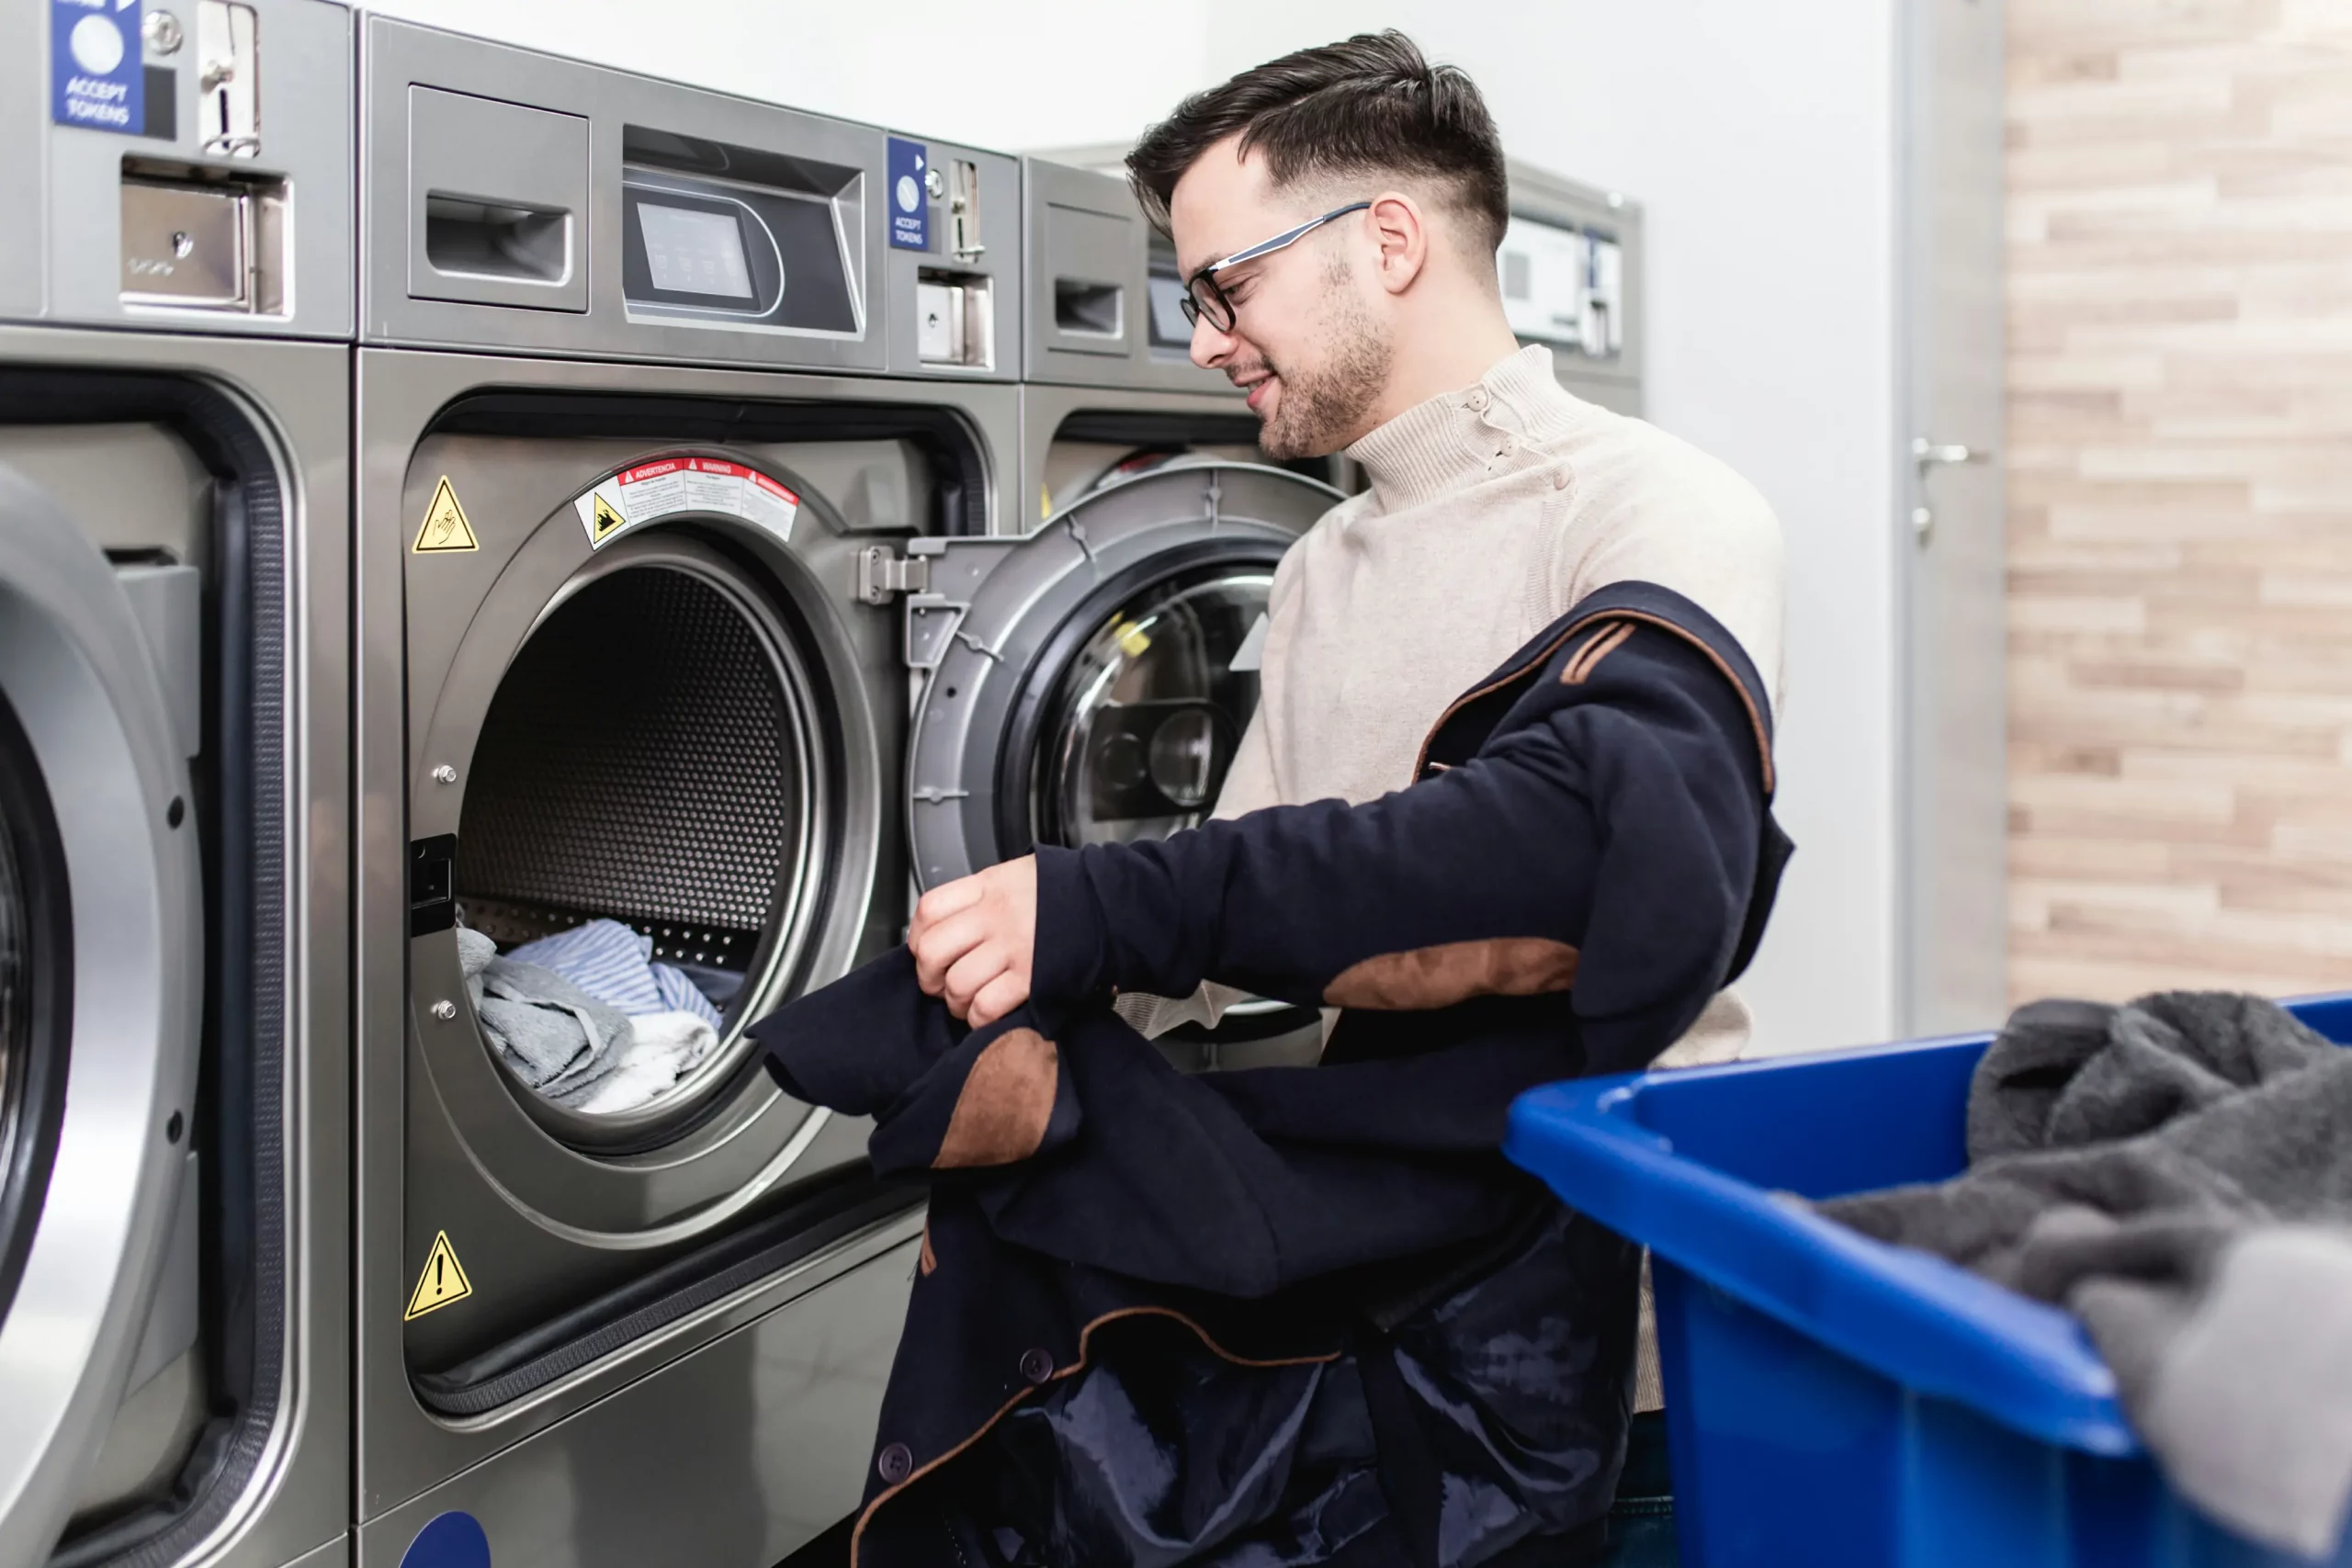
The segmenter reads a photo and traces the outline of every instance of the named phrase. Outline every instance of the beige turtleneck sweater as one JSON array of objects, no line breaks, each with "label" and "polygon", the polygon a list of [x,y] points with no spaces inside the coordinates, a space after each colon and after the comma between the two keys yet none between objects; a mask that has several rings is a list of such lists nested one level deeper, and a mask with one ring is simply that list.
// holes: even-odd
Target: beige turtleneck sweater
[{"label": "beige turtleneck sweater", "polygon": [[[1261,700],[1221,791],[1216,816],[1333,797],[1362,803],[1409,784],[1421,744],[1448,703],[1590,592],[1618,581],[1647,580],[1689,596],[1736,637],[1781,704],[1784,570],[1781,526],[1760,494],[1727,467],[1656,427],[1577,399],[1556,382],[1548,348],[1533,345],[1504,358],[1473,387],[1417,404],[1350,446],[1371,488],[1334,507],[1285,555],[1275,574],[1262,652]],[[1735,994],[1726,991],[1660,1064],[1728,1059],[1747,1042],[1750,1016]],[[1147,1033],[1216,1017],[1238,994],[1215,986],[1182,1001],[1125,997],[1118,1010]]]}]

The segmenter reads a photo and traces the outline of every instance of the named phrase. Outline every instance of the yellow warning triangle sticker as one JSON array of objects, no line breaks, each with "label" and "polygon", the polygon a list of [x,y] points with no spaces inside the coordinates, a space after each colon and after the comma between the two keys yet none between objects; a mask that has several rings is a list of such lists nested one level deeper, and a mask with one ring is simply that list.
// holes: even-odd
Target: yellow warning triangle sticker
[{"label": "yellow warning triangle sticker", "polygon": [[444,474],[439,480],[413,547],[413,553],[471,551],[481,547],[447,477]]},{"label": "yellow warning triangle sticker", "polygon": [[445,1231],[438,1232],[408,1305],[403,1321],[409,1321],[472,1294],[472,1288],[455,1254]]},{"label": "yellow warning triangle sticker", "polygon": [[625,525],[626,518],[605,498],[601,492],[592,492],[593,511],[589,525],[592,547],[600,544],[616,530]]}]

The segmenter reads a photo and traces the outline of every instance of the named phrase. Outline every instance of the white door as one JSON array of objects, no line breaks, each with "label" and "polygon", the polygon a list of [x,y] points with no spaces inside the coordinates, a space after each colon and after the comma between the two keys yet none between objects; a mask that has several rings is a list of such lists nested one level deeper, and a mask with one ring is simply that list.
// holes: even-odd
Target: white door
[{"label": "white door", "polygon": [[1905,515],[1900,518],[1904,623],[1901,998],[1905,1028],[1916,1035],[1995,1025],[2007,1009],[2005,505],[1999,444],[2003,434],[2003,17],[1999,0],[1910,0],[1905,9],[1903,218],[1905,426],[1901,431]]},{"label": "white door", "polygon": [[197,1081],[202,934],[198,831],[185,755],[156,665],[113,567],[49,494],[0,464],[0,1563],[37,1562],[49,1555],[104,1439],[141,1346],[186,1159]]}]

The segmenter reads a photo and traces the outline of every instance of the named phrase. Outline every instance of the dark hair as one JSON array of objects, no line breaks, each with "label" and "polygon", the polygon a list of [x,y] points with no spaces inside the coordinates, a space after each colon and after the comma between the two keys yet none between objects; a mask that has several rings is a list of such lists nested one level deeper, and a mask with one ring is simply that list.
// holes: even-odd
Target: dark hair
[{"label": "dark hair", "polygon": [[1171,192],[1182,176],[1211,145],[1238,131],[1241,152],[1261,152],[1277,187],[1305,177],[1407,175],[1441,182],[1452,188],[1457,206],[1484,228],[1488,249],[1499,244],[1509,219],[1507,174],[1498,135],[1475,83],[1456,66],[1430,64],[1411,39],[1393,29],[1300,51],[1249,70],[1184,100],[1168,119],[1148,130],[1125,160],[1131,185],[1153,222],[1165,231]]}]

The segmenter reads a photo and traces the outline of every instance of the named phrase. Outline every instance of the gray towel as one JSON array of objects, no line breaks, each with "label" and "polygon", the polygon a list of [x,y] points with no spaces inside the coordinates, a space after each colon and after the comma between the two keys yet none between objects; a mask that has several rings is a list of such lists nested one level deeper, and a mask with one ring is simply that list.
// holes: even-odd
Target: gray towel
[{"label": "gray towel", "polygon": [[456,934],[469,993],[486,1038],[521,1081],[552,1101],[569,1106],[586,1100],[617,1066],[634,1040],[629,1018],[548,970],[499,956],[492,939],[460,926]]},{"label": "gray towel", "polygon": [[1822,1204],[1824,1213],[1876,1238],[1939,1254],[2024,1293],[2074,1310],[2113,1370],[2134,1426],[2181,1493],[2244,1536],[2312,1558],[2335,1548],[2352,1496],[2352,1053],[2324,1041],[2268,1000],[2229,993],[2165,993],[2119,1008],[2068,1000],[2019,1008],[1976,1068],[1968,1111],[1969,1172],[1945,1183],[1860,1195]]}]

